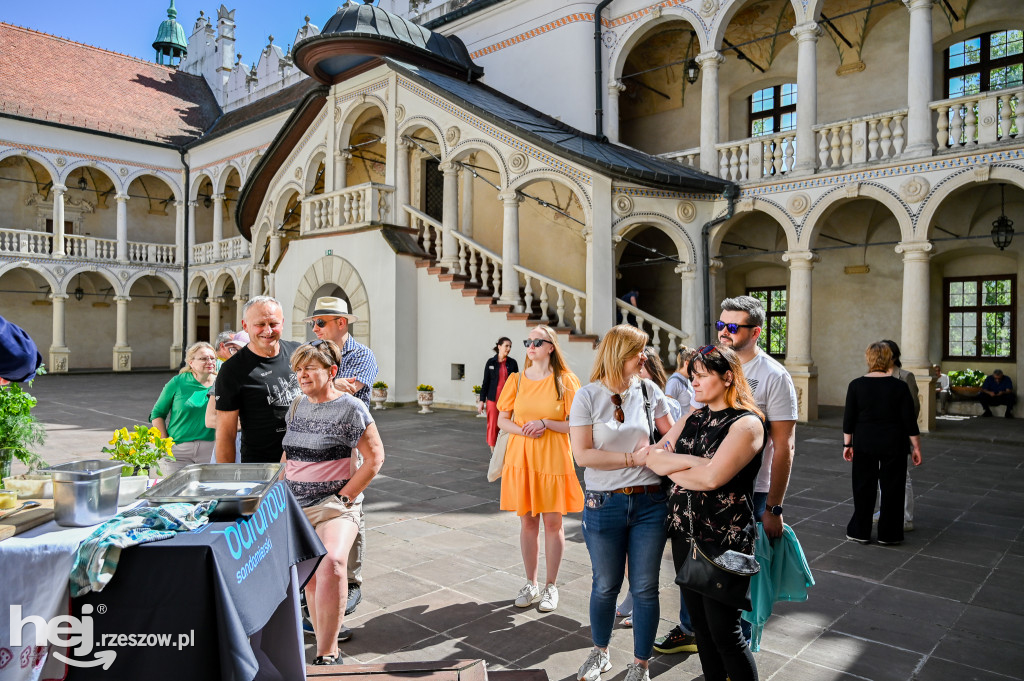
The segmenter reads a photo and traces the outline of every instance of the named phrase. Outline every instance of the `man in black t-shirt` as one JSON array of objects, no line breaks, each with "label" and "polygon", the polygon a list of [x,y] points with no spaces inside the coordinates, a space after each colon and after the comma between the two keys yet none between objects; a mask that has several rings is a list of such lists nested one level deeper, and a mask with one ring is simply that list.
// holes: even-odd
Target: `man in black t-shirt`
[{"label": "man in black t-shirt", "polygon": [[280,461],[283,453],[282,442],[286,430],[285,415],[292,402],[301,392],[289,361],[299,343],[280,339],[283,326],[283,312],[279,301],[267,295],[251,298],[243,309],[243,329],[249,334],[250,342],[222,365],[215,384],[217,418],[215,451],[218,463],[233,463],[235,459],[235,442],[239,419],[242,427],[241,463],[275,463]]}]

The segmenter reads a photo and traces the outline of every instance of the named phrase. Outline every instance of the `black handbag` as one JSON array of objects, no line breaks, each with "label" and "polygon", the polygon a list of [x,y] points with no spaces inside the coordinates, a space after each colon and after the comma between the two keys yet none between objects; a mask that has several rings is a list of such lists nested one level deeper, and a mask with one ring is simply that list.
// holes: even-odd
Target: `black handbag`
[{"label": "black handbag", "polygon": [[[690,520],[690,543],[674,581],[679,585],[697,592],[731,607],[746,611],[751,611],[750,588],[751,577],[761,569],[755,556],[731,550],[722,550],[697,540],[694,532],[691,493],[687,490],[687,515]],[[750,506],[750,499],[744,494],[745,502]]]}]

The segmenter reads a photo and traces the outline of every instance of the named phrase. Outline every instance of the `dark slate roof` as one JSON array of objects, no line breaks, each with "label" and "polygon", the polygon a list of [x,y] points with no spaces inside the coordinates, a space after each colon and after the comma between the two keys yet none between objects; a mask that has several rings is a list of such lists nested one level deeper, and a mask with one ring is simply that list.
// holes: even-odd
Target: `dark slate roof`
[{"label": "dark slate roof", "polygon": [[226,113],[220,117],[209,131],[190,146],[200,143],[204,143],[260,120],[295,108],[310,91],[319,86],[317,82],[311,78],[305,78],[297,83],[239,108]]},{"label": "dark slate roof", "polygon": [[[475,78],[481,76],[484,70],[473,62],[465,45],[458,37],[440,35],[372,5],[361,4],[342,7],[328,20],[319,34],[299,41],[294,48],[296,63],[301,65],[300,53],[315,45],[347,39],[370,39],[392,44],[412,51],[408,58],[417,62],[416,53],[430,58]],[[356,51],[344,53],[327,59],[318,68],[332,75],[343,73],[362,62],[372,59],[372,55]]]},{"label": "dark slate roof", "polygon": [[467,82],[387,58],[388,64],[424,87],[488,121],[521,137],[552,153],[576,162],[601,174],[647,186],[665,189],[720,193],[732,183],[675,162],[659,158],[633,149],[603,141],[540,112],[500,92],[478,82]]}]

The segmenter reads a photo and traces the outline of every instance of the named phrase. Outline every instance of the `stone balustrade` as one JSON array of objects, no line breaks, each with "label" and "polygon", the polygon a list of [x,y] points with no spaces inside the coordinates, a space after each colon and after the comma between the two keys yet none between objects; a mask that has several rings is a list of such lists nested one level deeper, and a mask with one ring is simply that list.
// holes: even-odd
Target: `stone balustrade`
[{"label": "stone balustrade", "polygon": [[[43,257],[49,258],[60,256],[53,253],[53,237],[50,233],[22,230],[0,229],[0,254]],[[64,244],[64,257],[109,262],[117,262],[117,240],[78,235],[65,235]],[[127,258],[130,263],[169,266],[177,264],[176,248],[174,244],[166,244],[142,242],[127,242]]]},{"label": "stone balustrade", "polygon": [[796,147],[796,134],[794,130],[780,134],[754,137],[738,141],[715,145],[719,155],[719,176],[735,182],[753,180],[788,172],[794,168]]},{"label": "stone balustrade", "polygon": [[215,242],[209,242],[196,244],[191,247],[191,264],[201,264],[244,259],[249,257],[251,249],[251,243],[240,235]]},{"label": "stone balustrade", "polygon": [[[517,265],[514,269],[521,278],[523,283],[521,303],[525,312],[533,314],[535,301],[539,304],[540,321],[546,324],[554,323],[556,327],[570,328],[577,333],[585,333],[583,322],[586,300],[586,293],[521,266]],[[570,324],[566,314],[566,296],[573,298],[572,324]],[[551,293],[555,293],[555,308],[553,317],[550,309]]]},{"label": "stone balustrade", "polygon": [[814,130],[818,144],[818,168],[822,170],[833,170],[857,164],[895,160],[902,155],[905,145],[907,108],[888,112],[873,114],[854,119],[815,126]]},{"label": "stone balustrade", "polygon": [[936,101],[931,104],[931,109],[937,112],[936,123],[936,140],[940,150],[957,150],[1008,141],[1019,141],[1024,138],[1024,108],[1021,101],[1024,89],[1020,87]]},{"label": "stone balustrade", "polygon": [[662,359],[667,359],[666,367],[675,367],[675,354],[677,349],[690,335],[643,311],[621,300],[616,299],[616,305],[617,309],[623,320],[634,325],[641,330],[647,332],[650,338],[650,343],[654,348],[657,355],[662,356],[662,335],[666,335],[667,345],[667,355]]},{"label": "stone balustrade", "polygon": [[327,194],[320,194],[308,196],[302,200],[302,215],[299,232],[303,235],[343,229],[369,224],[378,224],[392,221],[392,212],[391,208],[395,188],[386,185],[370,182]]}]

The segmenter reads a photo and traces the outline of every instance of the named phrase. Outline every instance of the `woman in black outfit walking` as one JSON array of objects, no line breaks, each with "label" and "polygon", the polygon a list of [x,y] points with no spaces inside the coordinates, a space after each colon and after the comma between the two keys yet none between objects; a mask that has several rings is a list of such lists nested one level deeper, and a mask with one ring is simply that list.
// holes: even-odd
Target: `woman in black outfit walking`
[{"label": "woman in black outfit walking", "polygon": [[880,545],[899,544],[903,539],[903,519],[907,438],[911,443],[911,459],[915,466],[921,464],[920,440],[913,399],[906,383],[890,375],[893,364],[892,351],[885,342],[874,342],[865,351],[869,372],[851,381],[847,393],[843,429],[844,436],[843,457],[852,463],[852,476],[854,511],[847,527],[847,539],[867,544],[871,537],[872,519],[878,489],[881,493],[877,540]]},{"label": "woman in black outfit walking", "polygon": [[489,446],[493,448],[496,442],[498,431],[497,419],[498,413],[496,402],[502,391],[508,375],[520,372],[516,360],[509,355],[512,346],[510,338],[500,337],[494,348],[495,355],[487,361],[481,385],[478,406],[478,413],[487,413],[487,441]]}]

